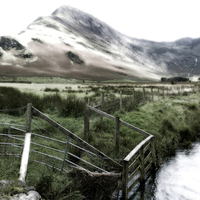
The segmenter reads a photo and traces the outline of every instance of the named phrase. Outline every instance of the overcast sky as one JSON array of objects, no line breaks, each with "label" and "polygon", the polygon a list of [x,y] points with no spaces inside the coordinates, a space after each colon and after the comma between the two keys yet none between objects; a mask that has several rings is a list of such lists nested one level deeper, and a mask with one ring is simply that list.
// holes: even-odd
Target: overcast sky
[{"label": "overcast sky", "polygon": [[94,0],[1,0],[0,5],[0,36],[7,35],[15,35],[27,27],[31,23],[40,16],[47,16],[62,5],[69,5],[79,9],[92,15],[108,24],[115,29],[122,33],[135,38],[145,39],[155,41],[173,41],[185,37],[197,38],[200,37],[200,27],[199,23],[200,17],[200,0],[98,0],[100,1]]}]

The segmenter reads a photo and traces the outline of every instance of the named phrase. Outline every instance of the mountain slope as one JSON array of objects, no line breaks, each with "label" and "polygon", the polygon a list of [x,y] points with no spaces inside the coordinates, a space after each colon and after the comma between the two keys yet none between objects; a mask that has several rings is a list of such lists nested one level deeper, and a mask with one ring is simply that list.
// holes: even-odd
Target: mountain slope
[{"label": "mountain slope", "polygon": [[88,14],[68,6],[62,6],[49,16],[43,17],[39,17],[15,38],[3,37],[0,38],[0,75],[24,75],[57,76],[69,77],[81,79],[99,80],[116,79],[149,80],[159,80],[161,76],[180,75],[185,76],[198,75],[200,72],[199,60],[200,46],[200,39],[185,38],[174,42],[166,43],[161,43],[131,38],[115,30],[103,22]]}]

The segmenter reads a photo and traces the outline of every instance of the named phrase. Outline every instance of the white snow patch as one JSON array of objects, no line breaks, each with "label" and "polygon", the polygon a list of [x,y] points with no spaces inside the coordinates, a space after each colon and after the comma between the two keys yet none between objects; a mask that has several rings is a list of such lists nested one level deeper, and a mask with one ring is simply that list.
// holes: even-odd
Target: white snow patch
[{"label": "white snow patch", "polygon": [[12,63],[1,63],[1,65],[12,65]]},{"label": "white snow patch", "polygon": [[32,59],[28,59],[27,61],[32,63],[33,62],[37,61],[38,57],[37,56]]}]

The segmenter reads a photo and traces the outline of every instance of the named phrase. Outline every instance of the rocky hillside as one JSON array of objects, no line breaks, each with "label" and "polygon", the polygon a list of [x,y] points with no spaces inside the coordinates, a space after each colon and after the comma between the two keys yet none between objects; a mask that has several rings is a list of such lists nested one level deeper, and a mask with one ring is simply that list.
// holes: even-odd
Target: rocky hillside
[{"label": "rocky hillside", "polygon": [[0,75],[28,75],[51,76],[58,76],[82,79],[98,80],[117,79],[146,80],[158,80],[163,76],[180,76],[189,77],[200,74],[199,54],[200,52],[200,39],[184,38],[174,42],[162,43],[132,38],[122,34],[105,23],[86,13],[68,6],[62,6],[49,16],[38,18],[24,30],[19,34],[17,38],[13,38],[4,36],[0,37]]}]

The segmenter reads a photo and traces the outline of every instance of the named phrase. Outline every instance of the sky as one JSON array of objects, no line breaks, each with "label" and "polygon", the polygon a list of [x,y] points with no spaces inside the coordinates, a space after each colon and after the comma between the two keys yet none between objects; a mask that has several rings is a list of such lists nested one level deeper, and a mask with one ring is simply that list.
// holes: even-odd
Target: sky
[{"label": "sky", "polygon": [[185,37],[196,38],[200,37],[200,28],[199,24],[200,16],[200,7],[199,0],[0,0],[0,36],[14,36],[23,30],[36,19],[41,16],[49,16],[58,8],[63,5],[69,5],[90,14],[111,26],[116,30],[124,34],[135,38],[161,42],[167,42],[176,40]]}]

